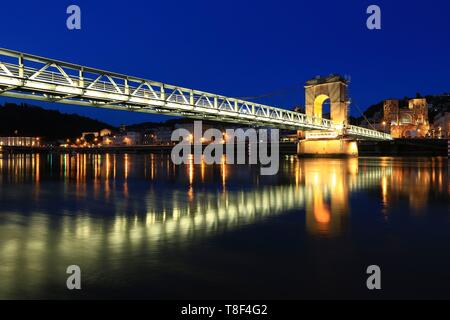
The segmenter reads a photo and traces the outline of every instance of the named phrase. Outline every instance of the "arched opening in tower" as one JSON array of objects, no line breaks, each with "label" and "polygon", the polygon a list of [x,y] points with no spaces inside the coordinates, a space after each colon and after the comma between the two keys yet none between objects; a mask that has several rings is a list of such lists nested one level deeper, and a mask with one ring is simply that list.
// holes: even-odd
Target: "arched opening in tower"
[{"label": "arched opening in tower", "polygon": [[330,119],[331,118],[330,113],[331,113],[330,104],[330,97],[324,94],[321,94],[316,97],[314,101],[314,117]]}]

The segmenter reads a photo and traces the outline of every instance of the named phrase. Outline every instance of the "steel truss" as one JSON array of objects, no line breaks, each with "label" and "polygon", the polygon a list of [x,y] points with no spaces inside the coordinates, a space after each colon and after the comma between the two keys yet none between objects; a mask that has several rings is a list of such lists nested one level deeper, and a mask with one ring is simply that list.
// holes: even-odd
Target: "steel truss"
[{"label": "steel truss", "polygon": [[366,139],[391,140],[391,136],[385,133],[360,127],[337,124],[328,119],[311,117],[304,114],[283,109],[186,88],[92,68],[37,56],[6,49],[0,49],[0,95],[18,98],[29,99],[112,109],[180,116],[208,120],[299,130],[322,130],[343,132],[343,134]]}]

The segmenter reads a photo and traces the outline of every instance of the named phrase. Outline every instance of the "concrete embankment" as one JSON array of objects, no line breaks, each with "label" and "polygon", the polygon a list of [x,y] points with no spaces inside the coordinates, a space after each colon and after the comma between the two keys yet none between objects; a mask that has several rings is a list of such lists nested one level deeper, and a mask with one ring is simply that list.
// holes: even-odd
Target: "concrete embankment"
[{"label": "concrete embankment", "polygon": [[[358,141],[358,148],[359,156],[448,156],[448,140],[444,139],[397,139],[392,141]],[[136,153],[170,153],[173,147],[172,145],[141,145],[137,146],[127,146],[80,148],[46,147],[33,147],[3,146],[0,152],[7,153],[55,153],[68,154],[81,153],[104,154],[109,153],[113,154]],[[279,149],[280,154],[297,154],[297,143],[279,143]],[[224,154],[226,154],[226,149],[224,146]],[[207,147],[203,144],[203,148]]]}]

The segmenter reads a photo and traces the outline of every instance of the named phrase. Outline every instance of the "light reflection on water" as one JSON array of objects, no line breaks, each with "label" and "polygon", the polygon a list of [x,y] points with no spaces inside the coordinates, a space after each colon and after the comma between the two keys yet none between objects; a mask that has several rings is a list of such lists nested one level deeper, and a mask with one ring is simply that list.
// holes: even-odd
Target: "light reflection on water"
[{"label": "light reflection on water", "polygon": [[[112,287],[119,290],[139,281],[139,273],[149,270],[154,273],[153,278],[141,286],[160,288],[158,273],[164,276],[164,268],[191,268],[188,260],[177,260],[171,265],[161,259],[163,253],[179,252],[183,254],[199,245],[210,245],[215,237],[231,234],[246,227],[257,226],[293,213],[304,218],[304,228],[297,231],[312,239],[339,239],[350,234],[352,215],[373,209],[375,217],[384,222],[388,221],[393,207],[400,206],[414,215],[426,214],[430,201],[448,199],[449,187],[447,158],[422,159],[363,158],[359,159],[298,159],[293,156],[283,157],[278,175],[270,177],[259,176],[259,168],[247,166],[191,164],[176,167],[167,155],[35,155],[3,155],[0,161],[0,298],[67,297],[68,293],[62,288],[65,283],[65,267],[71,264],[79,264],[86,275],[85,281],[92,287]],[[152,297],[158,297],[158,290],[154,289]],[[368,198],[370,202],[359,201],[360,197]],[[207,252],[214,257],[214,248]],[[257,263],[249,259],[248,264]],[[103,291],[94,294],[104,295]]]}]

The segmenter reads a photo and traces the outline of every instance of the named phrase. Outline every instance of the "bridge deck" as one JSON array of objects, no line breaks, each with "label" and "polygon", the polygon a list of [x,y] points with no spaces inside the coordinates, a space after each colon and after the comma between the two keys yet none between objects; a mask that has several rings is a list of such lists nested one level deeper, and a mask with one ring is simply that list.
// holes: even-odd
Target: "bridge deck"
[{"label": "bridge deck", "polygon": [[0,95],[12,97],[104,108],[139,112],[154,113],[226,122],[258,125],[279,128],[298,130],[313,130],[344,131],[346,135],[367,139],[390,140],[390,135],[377,131],[354,126],[348,126],[344,128],[328,119],[311,117],[301,113],[286,110],[256,103],[148,80],[32,55],[6,49],[0,49]]}]

